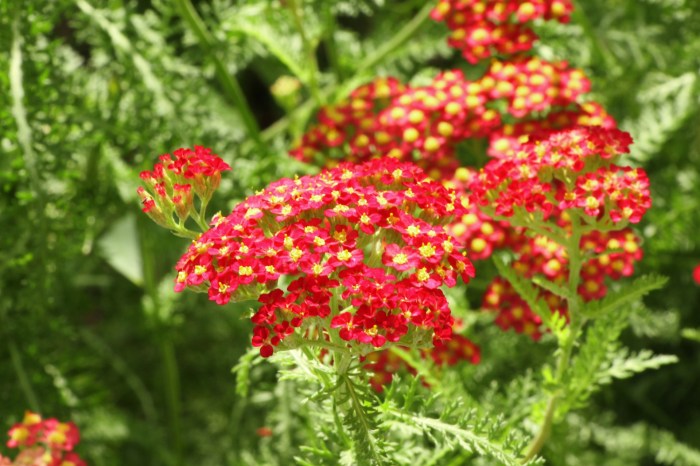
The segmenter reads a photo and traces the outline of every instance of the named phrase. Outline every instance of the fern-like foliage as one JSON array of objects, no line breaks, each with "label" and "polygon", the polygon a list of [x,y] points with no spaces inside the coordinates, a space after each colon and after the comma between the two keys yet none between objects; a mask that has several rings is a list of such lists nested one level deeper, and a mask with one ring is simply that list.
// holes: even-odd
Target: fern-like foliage
[{"label": "fern-like foliage", "polygon": [[622,379],[627,378],[650,369],[657,369],[664,365],[673,364],[678,362],[678,357],[674,355],[655,355],[651,350],[643,350],[636,353],[632,353],[626,348],[621,348],[608,356],[604,366],[597,372],[597,384],[604,384],[611,383],[613,379]]},{"label": "fern-like foliage", "polygon": [[527,303],[530,307],[542,320],[545,325],[551,327],[552,314],[548,306],[540,296],[540,291],[532,282],[517,274],[514,269],[508,266],[502,257],[494,254],[493,261],[500,275],[505,278],[518,293]]},{"label": "fern-like foliage", "polygon": [[626,121],[623,127],[633,135],[635,141],[634,148],[632,155],[637,161],[643,162],[659,152],[663,146],[683,124],[693,115],[697,113],[700,100],[698,96],[698,84],[697,73],[689,72],[676,77],[656,73],[650,76],[644,89],[638,95],[638,100],[642,107],[640,115],[634,120]]},{"label": "fern-like foliage", "polygon": [[[520,465],[519,454],[527,443],[526,437],[502,414],[491,414],[471,403],[466,403],[459,397],[450,397],[437,393],[426,397],[416,396],[415,383],[413,388],[403,393],[389,394],[378,410],[380,417],[394,435],[406,434],[408,429],[413,428],[412,435],[421,434],[441,458],[454,457],[466,459],[479,457],[505,465]],[[439,401],[446,398],[453,400],[443,404]],[[527,464],[539,464],[535,461]],[[464,453],[469,453],[465,458]]]},{"label": "fern-like foliage", "polygon": [[620,290],[611,293],[601,300],[593,301],[585,306],[584,313],[587,317],[594,318],[601,317],[631,302],[638,300],[652,291],[662,288],[667,283],[668,278],[654,275],[646,275],[636,279],[633,283],[625,286]]},{"label": "fern-like foliage", "polygon": [[629,317],[637,306],[629,306],[606,314],[593,322],[588,328],[585,335],[585,339],[573,360],[566,386],[566,393],[561,408],[567,411],[572,408],[580,407],[586,404],[591,394],[598,390],[601,385],[611,383],[613,379],[628,378],[634,374],[650,369],[656,369],[663,365],[674,363],[678,361],[677,356],[667,355],[655,355],[650,351],[641,351],[637,353],[632,353],[627,349],[620,346],[619,339],[620,334],[629,324]]}]

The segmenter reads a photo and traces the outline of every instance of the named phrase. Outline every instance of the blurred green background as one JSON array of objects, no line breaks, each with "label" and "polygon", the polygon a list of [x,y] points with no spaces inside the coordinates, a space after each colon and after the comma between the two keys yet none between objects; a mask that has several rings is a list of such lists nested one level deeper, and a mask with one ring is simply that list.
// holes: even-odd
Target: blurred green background
[{"label": "blurred green background", "polygon": [[[290,464],[310,422],[287,383],[276,383],[274,367],[264,364],[253,367],[251,394],[240,398],[231,369],[249,347],[250,324],[244,317],[245,305],[216,307],[203,295],[173,294],[173,266],[187,243],[158,228],[142,215],[135,192],[139,171],[150,168],[159,154],[196,144],[211,147],[235,169],[225,175],[215,209],[228,210],[237,201],[277,178],[310,171],[285,155],[290,143],[303,130],[313,105],[299,105],[311,97],[304,89],[287,108],[274,100],[269,87],[296,64],[303,74],[309,58],[292,30],[292,18],[278,1],[209,0],[195,3],[210,35],[208,45],[183,18],[180,0],[1,0],[0,13],[0,428],[4,432],[28,409],[79,424],[84,438],[78,450],[92,465],[159,465]],[[639,229],[644,239],[645,258],[638,269],[670,276],[668,287],[645,300],[652,311],[639,314],[625,338],[627,345],[680,356],[679,363],[611,386],[585,411],[600,423],[600,429],[588,431],[571,419],[558,432],[570,451],[607,451],[606,442],[626,443],[637,455],[604,464],[659,464],[650,445],[667,435],[700,449],[700,334],[700,289],[690,275],[700,260],[700,3],[695,0],[589,0],[578,3],[571,25],[540,24],[538,54],[584,68],[593,83],[593,94],[634,138],[633,161],[647,169],[652,182],[654,206]],[[310,37],[318,38],[317,59],[322,100],[332,101],[336,93],[373,75],[392,75],[417,82],[443,68],[467,66],[457,53],[445,45],[445,26],[427,21],[407,40],[385,50],[400,27],[409,23],[426,2],[415,0],[302,1]],[[502,381],[542,360],[542,349],[520,337],[485,326],[475,340],[488,364],[482,369],[463,369],[473,385]],[[673,464],[695,464],[690,449]],[[469,294],[477,296],[488,280],[476,280]],[[563,459],[561,464],[591,464],[583,457]],[[259,427],[271,427],[273,437],[260,436]],[[240,84],[248,110],[231,83]]]}]

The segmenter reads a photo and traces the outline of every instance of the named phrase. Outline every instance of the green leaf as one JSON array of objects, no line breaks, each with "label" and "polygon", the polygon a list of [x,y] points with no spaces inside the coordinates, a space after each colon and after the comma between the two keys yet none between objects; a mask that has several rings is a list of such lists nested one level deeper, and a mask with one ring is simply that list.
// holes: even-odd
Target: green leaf
[{"label": "green leaf", "polygon": [[[532,282],[550,292],[566,300],[570,300],[571,294],[567,288],[555,283],[548,280],[545,277],[537,275],[532,278]],[[574,299],[580,299],[577,295]]]},{"label": "green leaf", "polygon": [[643,162],[659,152],[663,145],[698,108],[697,87],[697,72],[688,72],[676,77],[667,76],[661,73],[652,74],[648,81],[647,88],[638,94],[638,101],[643,105],[643,109],[637,120],[626,122],[622,127],[633,135],[635,142],[633,147],[632,156],[637,160]]},{"label": "green leaf", "polygon": [[589,318],[599,318],[617,309],[626,304],[641,298],[650,292],[662,288],[666,283],[669,278],[656,275],[645,275],[635,280],[631,285],[627,286],[620,290],[609,294],[604,299],[592,302],[586,305],[583,310],[583,314]]},{"label": "green leaf", "polygon": [[142,258],[139,246],[140,242],[136,222],[136,217],[132,214],[128,214],[115,222],[111,229],[99,240],[99,248],[100,254],[112,267],[137,286],[142,287],[144,282]]},{"label": "green leaf", "polygon": [[474,420],[472,415],[467,416],[460,422],[453,424],[437,419],[421,416],[413,412],[404,412],[395,408],[386,408],[385,413],[400,420],[404,423],[411,424],[424,430],[433,431],[455,441],[461,448],[478,454],[487,456],[497,460],[499,465],[508,466],[515,466],[520,464],[516,454],[505,448],[499,440],[503,431],[497,427],[498,419],[486,423],[482,420]]},{"label": "green leaf", "polygon": [[500,275],[506,279],[520,296],[525,300],[530,307],[543,321],[548,328],[552,314],[546,303],[539,297],[540,291],[528,280],[518,275],[512,268],[507,265],[502,257],[498,255],[493,255],[493,261]]},{"label": "green leaf", "polygon": [[622,379],[627,378],[650,369],[657,369],[664,365],[673,364],[678,362],[677,356],[673,355],[655,355],[651,350],[643,350],[630,356],[629,349],[623,348],[613,355],[609,355],[608,367],[597,374],[597,383],[602,384],[610,383],[614,379]]},{"label": "green leaf", "polygon": [[250,387],[250,369],[256,364],[262,361],[257,348],[249,348],[247,352],[241,357],[236,365],[230,371],[236,375],[236,394],[241,397],[246,398],[248,395]]}]

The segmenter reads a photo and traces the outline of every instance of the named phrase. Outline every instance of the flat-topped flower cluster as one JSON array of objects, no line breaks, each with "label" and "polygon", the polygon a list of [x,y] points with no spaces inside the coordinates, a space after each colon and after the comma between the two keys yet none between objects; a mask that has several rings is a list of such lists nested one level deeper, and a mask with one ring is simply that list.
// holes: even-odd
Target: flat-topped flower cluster
[{"label": "flat-topped flower cluster", "polygon": [[546,220],[554,213],[577,210],[588,225],[594,225],[598,230],[619,229],[629,223],[638,223],[651,204],[648,177],[643,169],[615,165],[620,154],[628,153],[632,140],[629,134],[619,130],[594,127],[581,127],[552,133],[544,139],[523,144],[512,156],[492,160],[483,168],[470,186],[472,201],[490,211],[493,215],[512,218],[516,210],[530,215],[531,223],[537,218]]},{"label": "flat-topped flower cluster", "polygon": [[305,133],[290,152],[296,159],[330,167],[339,159],[355,163],[383,155],[402,160],[414,160],[434,178],[449,177],[457,168],[456,147],[467,139],[484,138],[488,140],[488,153],[493,156],[507,154],[517,143],[520,137],[552,129],[568,128],[577,125],[599,125],[614,126],[614,121],[595,103],[577,103],[590,89],[590,83],[582,71],[571,67],[565,62],[548,62],[536,57],[519,56],[506,61],[493,60],[482,77],[469,81],[459,69],[439,73],[427,86],[407,86],[392,78],[379,78],[354,90],[348,98],[336,104],[323,107],[317,115],[318,122]]},{"label": "flat-topped flower cluster", "polygon": [[[314,176],[279,180],[235,207],[229,216],[215,216],[209,230],[196,240],[177,264],[176,290],[202,287],[208,290],[209,297],[219,304],[258,297],[262,305],[252,318],[255,325],[253,343],[266,356],[296,329],[314,338],[328,339],[332,331],[360,352],[409,339],[413,342],[450,339],[453,320],[440,286],[454,286],[460,276],[466,283],[474,272],[470,260],[456,246],[444,227],[454,215],[462,215],[463,209],[454,192],[428,178],[417,166],[382,157],[357,165],[345,164]],[[290,281],[285,290],[279,285],[282,277]]]}]

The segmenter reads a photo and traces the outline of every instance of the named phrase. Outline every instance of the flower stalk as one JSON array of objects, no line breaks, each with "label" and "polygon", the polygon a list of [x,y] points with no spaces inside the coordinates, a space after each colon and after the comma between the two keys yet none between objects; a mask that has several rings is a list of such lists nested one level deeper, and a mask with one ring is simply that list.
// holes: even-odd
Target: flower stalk
[{"label": "flower stalk", "polygon": [[190,0],[174,0],[181,16],[198,39],[200,47],[213,61],[217,78],[225,93],[238,110],[240,114],[249,136],[253,141],[260,155],[268,152],[267,146],[263,141],[259,125],[237,79],[230,74],[221,58],[217,54],[215,40],[206,27]]}]

